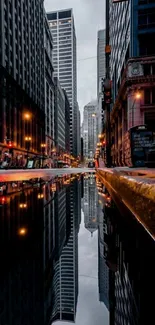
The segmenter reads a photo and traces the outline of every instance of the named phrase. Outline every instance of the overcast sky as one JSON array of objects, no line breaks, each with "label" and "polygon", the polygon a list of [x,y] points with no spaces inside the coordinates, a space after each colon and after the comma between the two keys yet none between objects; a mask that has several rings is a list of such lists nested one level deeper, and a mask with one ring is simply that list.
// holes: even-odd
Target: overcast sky
[{"label": "overcast sky", "polygon": [[79,61],[79,60],[90,57],[96,57],[97,53],[97,31],[105,27],[105,11],[104,0],[45,0],[45,7],[46,11],[51,11],[59,9],[73,8],[75,22],[75,26],[77,39],[77,60],[78,90],[78,98],[79,106],[82,113],[83,107],[90,101],[96,97],[97,81],[97,63],[96,58],[85,60]]}]

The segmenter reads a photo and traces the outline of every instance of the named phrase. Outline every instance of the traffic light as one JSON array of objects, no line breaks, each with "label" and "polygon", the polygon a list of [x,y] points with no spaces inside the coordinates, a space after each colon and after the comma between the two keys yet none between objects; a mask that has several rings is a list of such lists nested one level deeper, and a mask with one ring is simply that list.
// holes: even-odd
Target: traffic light
[{"label": "traffic light", "polygon": [[110,104],[111,102],[111,89],[107,90],[105,90],[104,93],[104,98],[105,104]]}]

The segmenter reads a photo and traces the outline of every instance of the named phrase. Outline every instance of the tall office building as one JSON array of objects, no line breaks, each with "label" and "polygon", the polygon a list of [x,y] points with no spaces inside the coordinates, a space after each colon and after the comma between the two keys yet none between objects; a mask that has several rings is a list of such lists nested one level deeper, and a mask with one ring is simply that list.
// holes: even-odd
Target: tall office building
[{"label": "tall office building", "polygon": [[[127,130],[134,126],[145,124],[149,126],[147,127],[155,132],[155,90],[154,86],[155,80],[155,44],[154,40],[155,36],[155,1],[133,0],[131,3],[127,1],[123,1],[118,4],[116,0],[112,2],[107,0],[106,7],[107,5],[107,27],[107,48],[109,52],[111,48],[110,61],[110,78],[112,82],[112,93],[113,101],[111,109],[111,119],[112,123],[111,127],[112,131],[112,157],[114,165],[121,165],[125,164],[125,158],[124,154],[125,150],[123,143],[124,143],[124,136]],[[140,90],[140,99],[136,99],[136,92]],[[107,71],[109,70],[109,66],[107,66]]]},{"label": "tall office building", "polygon": [[46,154],[51,157],[51,148],[53,147],[54,143],[54,91],[54,83],[53,70],[54,72],[52,59],[53,47],[53,41],[52,34],[49,28],[47,17],[45,12],[44,17],[45,21],[44,22],[44,38],[45,58],[45,136],[46,150]]},{"label": "tall office building", "polygon": [[82,128],[83,136],[83,146],[84,144],[83,152],[85,159],[93,159],[95,152],[97,140],[97,133],[98,117],[97,113],[98,109],[97,100],[94,100],[86,105],[84,108],[83,117],[83,124]]},{"label": "tall office building", "polygon": [[63,90],[60,85],[60,83],[57,77],[54,77],[54,81],[55,85],[54,90],[55,88],[54,100],[55,104],[54,113],[55,129],[54,133],[55,137],[55,143],[57,148],[57,152],[59,152],[62,150],[66,151],[65,150],[66,145],[65,142],[65,95]]},{"label": "tall office building", "polygon": [[102,87],[103,79],[105,79],[106,72],[105,55],[105,50],[106,38],[105,40],[106,35],[105,30],[99,30],[97,36],[97,90],[98,108],[98,117],[99,115],[98,122],[98,134],[100,134],[102,133],[104,118],[104,114],[102,108],[102,104],[103,96]]},{"label": "tall office building", "polygon": [[102,198],[100,196],[100,199],[101,203],[99,203],[97,208],[98,222],[98,281],[99,297],[99,301],[103,302],[107,308],[108,310],[109,308],[109,269],[106,263],[104,256],[104,239],[105,233],[107,236],[107,231],[106,226],[105,219],[103,211],[103,206],[104,202]]},{"label": "tall office building", "polygon": [[75,322],[76,312],[78,293],[78,239],[79,223],[81,218],[80,213],[81,213],[80,206],[80,201],[79,197],[80,191],[79,187],[81,186],[80,182],[76,179],[70,186],[70,226],[71,226],[68,240],[62,251],[61,255],[58,261],[56,261],[54,269],[53,287],[54,299],[53,309],[51,317],[51,323],[57,320]]},{"label": "tall office building", "polygon": [[[31,139],[30,148],[30,153],[35,155],[41,151],[40,144],[45,141],[44,92],[45,94],[44,83],[44,9],[42,0],[32,1],[11,1],[1,0],[0,3],[0,151],[2,156],[8,147],[8,142],[12,149],[12,156],[18,158],[25,155],[27,147],[26,138],[28,135]],[[28,112],[32,114],[24,116]]]},{"label": "tall office building", "polygon": [[91,178],[85,178],[84,181],[84,198],[83,205],[84,219],[85,227],[91,234],[92,237],[93,235],[93,233],[97,230],[98,226],[97,211],[97,191],[96,187],[95,178],[93,177],[89,177]]},{"label": "tall office building", "polygon": [[78,135],[73,131],[77,129],[77,118],[76,120],[77,112],[77,83],[76,50],[76,38],[74,22],[73,9],[68,9],[64,10],[53,12],[46,13],[49,21],[50,28],[52,32],[54,43],[53,56],[54,72],[55,76],[59,79],[61,87],[65,89],[69,99],[70,105],[70,147],[71,153],[77,156],[76,136]]}]

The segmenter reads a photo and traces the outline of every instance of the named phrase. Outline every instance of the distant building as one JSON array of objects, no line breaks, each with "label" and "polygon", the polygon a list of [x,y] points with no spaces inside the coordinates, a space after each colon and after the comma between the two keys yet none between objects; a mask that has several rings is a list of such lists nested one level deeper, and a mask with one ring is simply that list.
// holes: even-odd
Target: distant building
[{"label": "distant building", "polygon": [[98,110],[97,100],[96,100],[89,103],[84,107],[83,118],[83,123],[82,130],[83,134],[84,154],[84,158],[87,159],[93,159],[94,157],[97,141],[97,132],[98,118],[97,114]]},{"label": "distant building", "polygon": [[55,127],[55,140],[57,148],[57,151],[65,150],[65,97],[64,92],[60,85],[58,78],[54,77],[55,89],[55,93],[54,97],[55,103],[54,115]]},{"label": "distant building", "polygon": [[73,155],[77,156],[76,147],[76,141],[77,136],[76,131],[77,127],[76,122],[77,124],[77,70],[76,66],[77,62],[76,55],[76,38],[74,21],[73,10],[71,9],[62,10],[53,12],[46,13],[49,21],[50,28],[52,32],[54,42],[53,59],[54,71],[54,75],[59,79],[61,87],[65,89],[70,103],[70,149]]},{"label": "distant building", "polygon": [[85,227],[91,234],[92,237],[93,235],[93,234],[98,228],[97,209],[97,191],[96,187],[95,178],[92,178],[92,177],[88,179],[86,177],[84,180],[84,194],[83,205],[84,219]]},{"label": "distant building", "polygon": [[80,158],[81,152],[81,126],[80,128],[81,122],[81,116],[78,103],[77,104],[77,156],[79,156]]},{"label": "distant building", "polygon": [[106,38],[105,40],[106,35],[105,30],[99,30],[97,36],[97,91],[98,109],[98,133],[99,135],[102,131],[103,125],[103,120],[104,118],[102,108],[102,101],[103,97],[102,86],[103,79],[105,79],[106,73],[105,56],[105,52]]}]

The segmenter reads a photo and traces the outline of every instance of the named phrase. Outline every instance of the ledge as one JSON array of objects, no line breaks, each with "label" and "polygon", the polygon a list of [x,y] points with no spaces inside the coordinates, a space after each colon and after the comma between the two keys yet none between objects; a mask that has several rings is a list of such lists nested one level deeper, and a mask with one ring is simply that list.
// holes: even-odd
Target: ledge
[{"label": "ledge", "polygon": [[136,218],[143,226],[153,239],[155,239],[155,169],[135,169],[131,169],[122,167],[124,168],[102,168],[97,169],[97,174],[109,191],[111,195],[114,193],[119,199],[132,213]]}]

